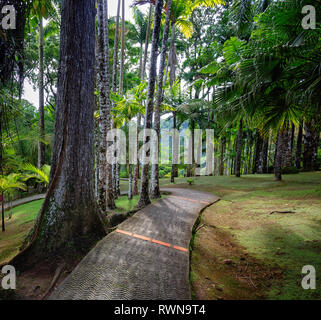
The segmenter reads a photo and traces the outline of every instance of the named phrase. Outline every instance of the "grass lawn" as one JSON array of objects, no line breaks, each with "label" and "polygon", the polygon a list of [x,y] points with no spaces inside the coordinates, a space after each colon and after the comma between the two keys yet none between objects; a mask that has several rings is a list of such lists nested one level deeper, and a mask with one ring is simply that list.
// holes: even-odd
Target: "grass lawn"
[{"label": "grass lawn", "polygon": [[[0,265],[8,261],[16,255],[25,238],[29,231],[33,226],[38,213],[44,200],[38,200],[16,207],[11,210],[12,214],[12,218],[8,220],[9,214],[8,210],[5,213],[5,218],[6,232],[0,232]],[[113,212],[124,213],[134,210],[139,200],[139,196],[135,196],[132,200],[128,200],[127,196],[120,196],[115,202],[117,209],[113,210]],[[127,186],[126,181],[122,181],[122,188],[124,192]],[[167,197],[165,195],[161,198]],[[151,202],[157,201],[156,199]]]},{"label": "grass lawn", "polygon": [[[284,182],[274,182],[272,175],[249,175],[238,179],[234,177],[204,177],[196,179],[194,186],[182,185],[187,188],[193,188],[217,194],[222,200],[204,211],[198,230],[194,238],[194,249],[192,254],[191,279],[194,299],[321,299],[321,173],[302,173],[294,175],[284,175]],[[303,290],[301,286],[302,275],[301,270],[304,265],[312,265],[316,268],[317,280],[317,290]],[[293,211],[294,213],[277,213],[269,214],[273,211]]]},{"label": "grass lawn", "polygon": [[22,243],[28,232],[32,227],[39,211],[44,200],[38,200],[14,208],[11,210],[12,216],[9,220],[9,211],[5,211],[5,220],[6,232],[0,232],[0,265],[5,262],[8,261],[16,255]]},{"label": "grass lawn", "polygon": [[[191,272],[192,293],[195,299],[321,299],[321,173],[301,173],[294,175],[285,175],[283,182],[273,182],[273,175],[250,175],[239,178],[226,176],[222,177],[205,177],[195,178],[195,184],[191,186],[186,183],[186,178],[178,178],[173,186],[168,179],[161,179],[161,186],[182,187],[209,192],[221,196],[221,201],[206,209],[203,213],[193,241]],[[0,264],[7,261],[15,255],[25,236],[32,226],[44,200],[38,200],[12,209],[12,218],[8,221],[8,212],[6,212],[6,232],[0,234]],[[317,275],[317,290],[303,290],[301,286],[302,275],[301,270],[304,265],[314,265]],[[125,195],[116,200],[117,212],[126,212],[134,209],[138,200],[138,196],[129,201]],[[121,181],[121,190],[126,191],[127,181]],[[273,211],[292,211],[295,213],[277,213],[269,214]]]}]

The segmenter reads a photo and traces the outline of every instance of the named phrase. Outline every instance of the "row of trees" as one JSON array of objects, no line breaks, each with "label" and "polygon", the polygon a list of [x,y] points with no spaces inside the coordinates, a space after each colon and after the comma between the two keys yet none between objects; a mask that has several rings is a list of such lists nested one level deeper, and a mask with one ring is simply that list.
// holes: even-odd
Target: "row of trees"
[{"label": "row of trees", "polygon": [[[30,114],[33,129],[38,121],[38,150],[30,161],[40,166],[50,161],[52,167],[47,195],[36,223],[25,244],[25,249],[13,262],[19,263],[87,249],[107,232],[104,222],[106,210],[115,209],[115,200],[120,194],[120,176],[126,172],[128,179],[128,197],[139,194],[139,207],[150,204],[150,198],[160,198],[159,181],[160,167],[155,164],[151,166],[142,160],[151,152],[147,149],[140,164],[123,166],[107,164],[106,154],[112,144],[105,139],[110,128],[122,128],[128,133],[131,119],[138,124],[137,137],[140,130],[154,128],[159,136],[161,129],[214,129],[215,175],[261,173],[274,173],[277,180],[282,179],[281,174],[301,169],[314,170],[319,167],[320,105],[317,94],[320,90],[320,25],[314,30],[303,30],[300,23],[302,19],[301,8],[306,1],[263,1],[175,0],[133,1],[134,23],[125,20],[124,0],[117,0],[117,17],[108,18],[108,0],[57,1],[41,0],[28,2],[22,11],[30,36],[25,39],[25,51],[19,50],[7,41],[6,46],[14,51],[13,57],[22,57],[23,72],[16,58],[12,62],[12,69],[5,72],[6,78],[2,83],[1,95],[6,97],[1,104],[2,115],[8,117],[6,134],[1,136],[1,155],[9,159],[9,147],[26,162],[21,154],[29,133],[23,131],[22,114]],[[39,113],[20,98],[21,75],[26,76],[40,90]],[[199,155],[192,153],[193,165],[172,165],[167,167],[172,183],[179,174],[190,177],[195,175]],[[14,169],[7,160],[0,165],[9,173]],[[17,107],[17,119],[9,111],[8,105]],[[148,14],[143,14],[139,7],[148,3]],[[48,20],[46,26],[41,25],[44,17]],[[150,137],[145,136],[143,142],[148,144]],[[176,146],[172,142],[169,147],[173,152]],[[201,138],[205,146],[205,135]],[[65,243],[69,244],[66,252]]]}]

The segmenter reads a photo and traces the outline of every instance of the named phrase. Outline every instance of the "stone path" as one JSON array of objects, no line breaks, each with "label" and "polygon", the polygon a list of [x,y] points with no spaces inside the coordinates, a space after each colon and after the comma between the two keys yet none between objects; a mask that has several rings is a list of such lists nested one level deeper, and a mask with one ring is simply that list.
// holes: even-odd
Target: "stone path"
[{"label": "stone path", "polygon": [[171,195],[139,211],[135,215],[119,225],[117,230],[109,234],[97,244],[79,264],[74,270],[51,295],[48,299],[61,300],[67,300],[71,299],[80,300],[134,300],[165,300],[169,299],[182,300],[191,299],[189,280],[189,246],[192,234],[192,228],[201,210],[217,201],[218,197],[211,194],[185,189],[163,189],[163,191],[170,191]]},{"label": "stone path", "polygon": [[[31,202],[37,200],[44,199],[46,195],[47,194],[37,194],[32,196],[19,199],[12,201],[12,208],[16,207],[23,204]],[[9,203],[5,203],[4,205],[4,209],[7,210],[9,209],[10,205]]]}]

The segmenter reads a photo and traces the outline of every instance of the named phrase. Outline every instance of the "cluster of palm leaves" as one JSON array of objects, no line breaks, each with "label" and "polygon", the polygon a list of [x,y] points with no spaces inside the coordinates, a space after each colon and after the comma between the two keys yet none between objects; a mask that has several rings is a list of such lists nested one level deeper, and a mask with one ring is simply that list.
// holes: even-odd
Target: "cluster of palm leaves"
[{"label": "cluster of palm leaves", "polygon": [[[230,77],[229,81],[225,78],[217,93],[217,102],[226,111],[227,107],[231,113],[241,113],[251,117],[258,115],[261,120],[262,129],[278,128],[290,121],[299,122],[303,114],[320,113],[320,100],[318,96],[321,89],[321,82],[320,25],[314,30],[304,30],[301,26],[302,17],[301,9],[308,1],[289,0],[273,2],[261,13],[255,16],[250,37],[248,41],[235,38],[229,40],[224,44],[225,75]],[[317,3],[318,9],[321,4]]]}]

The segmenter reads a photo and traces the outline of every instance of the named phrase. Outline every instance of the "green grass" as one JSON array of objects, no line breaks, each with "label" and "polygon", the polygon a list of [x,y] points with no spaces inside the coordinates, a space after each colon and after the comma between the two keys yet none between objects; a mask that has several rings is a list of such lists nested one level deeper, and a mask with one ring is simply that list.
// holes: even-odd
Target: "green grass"
[{"label": "green grass", "polygon": [[[124,213],[134,211],[137,209],[136,207],[138,203],[139,199],[139,195],[135,196],[132,196],[134,197],[130,200],[129,201],[127,196],[121,196],[116,200],[115,201],[116,209],[115,209],[111,212]],[[151,200],[152,204],[153,203],[159,200],[157,199],[155,200]],[[164,199],[166,196],[167,195],[162,195],[162,199]]]},{"label": "green grass", "polygon": [[9,214],[8,210],[5,213],[5,221],[6,231],[0,233],[0,264],[11,259],[14,255],[18,253],[19,248],[28,232],[33,225],[35,220],[44,200],[38,200],[14,208],[10,211],[12,214],[12,218],[8,220]]},{"label": "green grass", "polygon": [[[321,293],[321,262],[321,173],[302,173],[293,175],[285,175],[282,182],[274,182],[272,175],[249,175],[238,179],[234,177],[203,177],[195,180],[195,186],[188,186],[195,189],[207,191],[221,196],[222,200],[204,212],[202,223],[206,223],[226,232],[242,246],[246,252],[271,268],[277,266],[283,270],[283,280],[273,282],[271,288],[266,291],[266,299],[321,299]],[[301,286],[302,275],[301,270],[304,265],[314,265],[317,275],[317,290],[303,290]],[[282,211],[293,211],[293,214],[269,213],[275,210]],[[194,250],[203,251],[202,243],[197,242]]]}]

